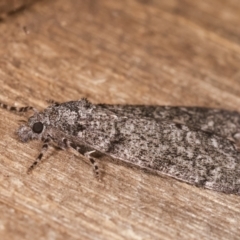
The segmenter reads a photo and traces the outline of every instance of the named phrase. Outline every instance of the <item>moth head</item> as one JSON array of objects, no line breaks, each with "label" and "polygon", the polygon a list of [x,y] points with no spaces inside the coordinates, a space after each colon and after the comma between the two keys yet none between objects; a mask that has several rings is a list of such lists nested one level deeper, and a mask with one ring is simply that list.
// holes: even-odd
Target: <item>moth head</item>
[{"label": "moth head", "polygon": [[[0,108],[2,108],[15,113],[25,113],[29,111],[34,111],[34,115],[29,118],[28,121],[22,120],[20,121],[25,123],[24,124],[20,126],[16,133],[21,141],[24,142],[35,139],[42,139],[42,138],[46,132],[47,125],[49,124],[49,118],[45,117],[44,112],[38,112],[34,107],[28,106],[24,107],[20,107],[10,106],[6,104],[0,102]],[[55,106],[58,103],[54,103]]]},{"label": "moth head", "polygon": [[34,115],[28,119],[28,121],[25,125],[21,125],[17,131],[18,136],[22,142],[26,142],[30,140],[37,139],[41,139],[45,131],[46,127],[44,123],[39,116],[40,115]]}]

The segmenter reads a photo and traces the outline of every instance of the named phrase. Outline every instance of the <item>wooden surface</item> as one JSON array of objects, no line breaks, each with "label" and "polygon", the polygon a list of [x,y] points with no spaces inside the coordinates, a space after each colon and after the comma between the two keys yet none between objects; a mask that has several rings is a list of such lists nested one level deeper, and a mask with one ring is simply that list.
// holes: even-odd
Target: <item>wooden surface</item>
[{"label": "wooden surface", "polygon": [[[23,10],[11,15],[0,22],[0,101],[19,106],[31,105],[40,110],[47,106],[46,99],[53,99],[61,102],[86,97],[94,103],[149,104],[170,105],[201,106],[240,110],[240,6],[238,0],[225,1],[221,0],[203,1],[185,0],[181,1],[133,0],[116,1],[112,0],[61,0],[49,1],[39,1]],[[118,165],[110,161],[100,162],[104,172],[101,184],[94,178],[91,168],[82,157],[70,152],[57,151],[51,147],[44,161],[30,176],[25,173],[37,155],[41,146],[40,142],[20,143],[14,133],[20,124],[19,120],[24,119],[28,116],[18,116],[0,109],[0,235],[3,240],[26,239],[239,239],[240,229],[240,197],[196,188],[169,178],[151,175],[140,170]]]},{"label": "wooden surface", "polygon": [[0,3],[0,20],[4,20],[7,17],[17,13],[23,11],[32,4],[40,0],[1,0]]}]

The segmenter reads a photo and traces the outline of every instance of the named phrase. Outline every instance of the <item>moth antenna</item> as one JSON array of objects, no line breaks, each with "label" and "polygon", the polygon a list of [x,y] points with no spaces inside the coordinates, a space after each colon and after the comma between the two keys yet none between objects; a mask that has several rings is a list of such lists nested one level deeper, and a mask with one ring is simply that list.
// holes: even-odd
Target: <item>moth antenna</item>
[{"label": "moth antenna", "polygon": [[47,99],[46,102],[50,104],[56,105],[56,106],[60,105],[60,103],[56,101],[55,101],[52,99]]},{"label": "moth antenna", "polygon": [[23,123],[27,123],[27,121],[22,119],[20,120],[18,120],[18,122]]},{"label": "moth antenna", "polygon": [[10,106],[6,104],[0,102],[0,107],[9,111],[17,113],[21,113],[26,112],[30,110],[36,111],[37,110],[32,107],[33,106],[20,107]]}]

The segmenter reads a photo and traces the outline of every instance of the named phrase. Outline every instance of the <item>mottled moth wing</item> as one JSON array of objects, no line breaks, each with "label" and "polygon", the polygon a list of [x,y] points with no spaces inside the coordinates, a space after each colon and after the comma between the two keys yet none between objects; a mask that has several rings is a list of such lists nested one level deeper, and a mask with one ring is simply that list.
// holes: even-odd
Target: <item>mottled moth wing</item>
[{"label": "mottled moth wing", "polygon": [[194,129],[199,129],[208,132],[212,132],[217,135],[228,138],[236,142],[236,144],[240,146],[240,113],[236,111],[230,111],[226,110],[209,108],[199,107],[188,107],[166,106],[158,106],[136,105],[116,105],[100,104],[98,105],[111,111],[120,116],[124,116],[134,118],[147,118],[154,119],[157,121],[161,120],[173,122],[183,124],[188,126]]}]

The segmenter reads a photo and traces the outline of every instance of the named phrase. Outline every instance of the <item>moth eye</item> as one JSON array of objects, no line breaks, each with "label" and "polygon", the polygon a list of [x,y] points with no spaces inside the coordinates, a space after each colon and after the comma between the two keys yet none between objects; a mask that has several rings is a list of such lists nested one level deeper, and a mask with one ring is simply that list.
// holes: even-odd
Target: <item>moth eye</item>
[{"label": "moth eye", "polygon": [[37,133],[41,133],[43,129],[43,124],[41,122],[37,122],[35,123],[34,123],[32,128],[33,132]]}]

